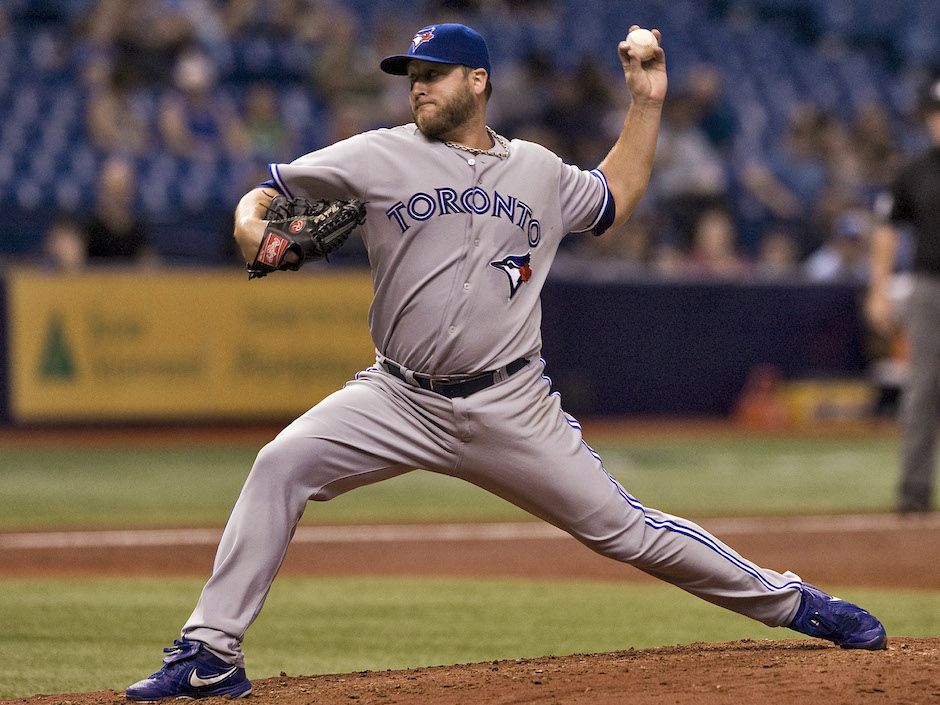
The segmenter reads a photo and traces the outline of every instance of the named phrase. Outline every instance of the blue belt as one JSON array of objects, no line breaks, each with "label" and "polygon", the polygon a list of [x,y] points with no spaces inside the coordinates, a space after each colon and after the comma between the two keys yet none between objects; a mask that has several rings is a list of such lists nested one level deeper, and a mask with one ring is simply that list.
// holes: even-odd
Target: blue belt
[{"label": "blue belt", "polygon": [[383,360],[381,364],[392,375],[402,380],[410,383],[409,376],[413,377],[414,384],[426,390],[431,391],[449,398],[467,397],[513,375],[529,364],[529,360],[525,358],[520,358],[499,369],[472,375],[439,376],[420,373],[410,373],[407,377],[402,367],[388,360]]}]

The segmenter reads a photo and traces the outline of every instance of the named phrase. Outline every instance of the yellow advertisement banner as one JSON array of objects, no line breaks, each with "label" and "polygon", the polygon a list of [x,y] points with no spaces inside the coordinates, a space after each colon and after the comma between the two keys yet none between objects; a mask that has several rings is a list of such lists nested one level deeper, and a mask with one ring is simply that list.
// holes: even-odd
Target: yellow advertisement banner
[{"label": "yellow advertisement banner", "polygon": [[304,272],[279,274],[249,283],[243,274],[217,271],[99,271],[67,276],[26,270],[13,272],[9,281],[10,404],[14,422],[148,420],[231,420],[280,419],[300,414],[374,362],[374,349],[366,326],[372,287],[368,272]]}]

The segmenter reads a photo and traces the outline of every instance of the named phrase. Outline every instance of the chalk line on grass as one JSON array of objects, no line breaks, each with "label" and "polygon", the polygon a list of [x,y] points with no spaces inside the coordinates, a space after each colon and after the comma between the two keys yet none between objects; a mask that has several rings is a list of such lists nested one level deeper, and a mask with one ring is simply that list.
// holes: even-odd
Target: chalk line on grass
[{"label": "chalk line on grass", "polygon": [[[492,541],[553,540],[569,538],[566,533],[548,524],[533,522],[501,522],[497,523],[470,523],[321,526],[300,526],[293,537],[293,543],[314,544]],[[719,537],[752,534],[770,531],[793,534],[884,532],[903,531],[913,529],[940,529],[940,513],[901,517],[891,514],[777,517],[750,517],[701,519],[700,525]],[[120,547],[215,545],[220,540],[221,528],[185,529],[95,530],[88,531],[0,533],[0,550],[70,549]]]}]

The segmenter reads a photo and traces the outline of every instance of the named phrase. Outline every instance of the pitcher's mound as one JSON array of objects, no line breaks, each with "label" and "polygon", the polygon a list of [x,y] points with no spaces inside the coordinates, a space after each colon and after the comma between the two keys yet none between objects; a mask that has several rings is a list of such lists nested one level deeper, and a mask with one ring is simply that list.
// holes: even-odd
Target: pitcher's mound
[{"label": "pitcher's mound", "polygon": [[[940,702],[940,638],[916,638],[892,637],[887,650],[878,652],[843,650],[816,640],[744,641],[714,644],[698,644],[597,654],[502,661],[379,672],[272,678],[254,681],[254,694],[244,703],[275,703],[279,705],[486,705],[548,703],[596,705],[622,705],[626,703],[696,705],[785,702],[813,705],[903,704]],[[45,696],[6,702],[30,705],[114,705],[125,701],[120,693],[108,692]],[[223,701],[207,698],[206,705]]]}]

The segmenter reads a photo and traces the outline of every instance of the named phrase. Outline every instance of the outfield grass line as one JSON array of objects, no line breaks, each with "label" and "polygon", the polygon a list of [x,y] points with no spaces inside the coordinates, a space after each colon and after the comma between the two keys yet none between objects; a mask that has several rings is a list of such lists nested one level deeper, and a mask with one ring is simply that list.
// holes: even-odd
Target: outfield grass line
[{"label": "outfield grass line", "polygon": [[926,529],[940,529],[940,513],[928,513],[919,515],[873,514],[820,515],[780,517],[744,517],[701,520],[701,524],[710,531],[717,534],[728,535],[752,534],[770,530],[786,533],[858,533],[872,531],[888,532],[897,531],[905,531],[913,528]]},{"label": "outfield grass line", "polygon": [[[549,524],[518,522],[459,524],[309,526],[298,528],[292,540],[296,543],[353,543],[487,541],[564,538],[568,535]],[[48,549],[202,545],[217,545],[221,536],[221,529],[169,529],[165,530],[141,530],[49,532],[0,534],[0,549]]]},{"label": "outfield grass line", "polygon": [[[354,543],[487,541],[543,540],[568,538],[567,534],[551,525],[535,522],[502,522],[498,523],[468,523],[324,526],[304,526],[298,528],[293,539],[294,543],[331,544]],[[713,533],[724,537],[773,531],[795,534],[880,531],[884,532],[940,528],[940,513],[901,517],[892,514],[772,517],[717,518],[701,520],[701,525]],[[220,541],[221,529],[111,530],[14,533],[0,534],[0,549],[16,550],[162,546],[215,545]]]},{"label": "outfield grass line", "polygon": [[94,548],[123,547],[206,545],[217,543],[221,536],[221,529],[168,529],[166,530],[105,530],[0,534],[0,549],[21,549],[25,550],[46,549]]}]

